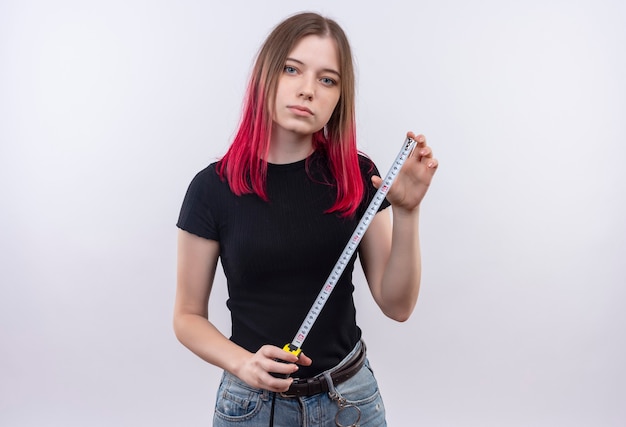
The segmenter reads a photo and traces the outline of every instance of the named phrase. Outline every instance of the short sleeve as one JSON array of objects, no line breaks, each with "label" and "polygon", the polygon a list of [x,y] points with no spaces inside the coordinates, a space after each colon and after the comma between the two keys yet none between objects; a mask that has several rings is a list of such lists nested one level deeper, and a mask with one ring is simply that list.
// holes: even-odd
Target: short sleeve
[{"label": "short sleeve", "polygon": [[209,166],[194,177],[189,186],[185,195],[176,225],[179,228],[201,237],[213,240],[219,240],[219,235],[214,216],[211,207],[211,181],[217,176],[213,166]]}]

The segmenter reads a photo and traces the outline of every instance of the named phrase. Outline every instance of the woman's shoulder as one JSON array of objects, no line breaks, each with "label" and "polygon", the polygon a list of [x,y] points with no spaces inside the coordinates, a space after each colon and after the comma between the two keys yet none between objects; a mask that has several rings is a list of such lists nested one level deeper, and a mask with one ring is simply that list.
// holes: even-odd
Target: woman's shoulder
[{"label": "woman's shoulder", "polygon": [[195,174],[189,185],[189,192],[196,195],[198,197],[209,197],[229,191],[229,187],[225,179],[220,176],[218,169],[219,162],[216,161],[205,167]]},{"label": "woman's shoulder", "polygon": [[198,172],[196,173],[196,177],[200,177],[202,179],[212,179],[219,176],[217,169],[218,161],[216,161],[209,164]]},{"label": "woman's shoulder", "polygon": [[361,151],[358,152],[359,163],[362,164],[373,164],[373,162],[369,156],[365,153]]},{"label": "woman's shoulder", "polygon": [[358,152],[359,167],[363,175],[369,176],[373,174],[378,174],[378,170],[373,160],[366,154],[362,152]]},{"label": "woman's shoulder", "polygon": [[219,163],[220,162],[216,161],[211,163],[196,173],[192,180],[192,184],[196,184],[213,186],[218,185],[225,182],[220,175],[218,168]]}]

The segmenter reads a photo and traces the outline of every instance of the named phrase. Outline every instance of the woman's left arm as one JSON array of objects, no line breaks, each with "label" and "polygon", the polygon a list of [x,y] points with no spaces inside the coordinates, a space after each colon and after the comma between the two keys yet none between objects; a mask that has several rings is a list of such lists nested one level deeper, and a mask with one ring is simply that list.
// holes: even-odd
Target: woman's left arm
[{"label": "woman's left arm", "polygon": [[[416,136],[410,132],[406,135],[415,139],[418,144],[404,164],[385,198],[392,204],[393,222],[387,209],[376,214],[362,240],[359,249],[359,255],[367,281],[374,299],[385,315],[397,321],[404,321],[409,318],[416,304],[419,292],[421,275],[421,259],[419,239],[419,210],[420,204],[428,189],[438,164],[423,135]],[[374,176],[371,181],[377,189],[381,185],[382,179]]]}]

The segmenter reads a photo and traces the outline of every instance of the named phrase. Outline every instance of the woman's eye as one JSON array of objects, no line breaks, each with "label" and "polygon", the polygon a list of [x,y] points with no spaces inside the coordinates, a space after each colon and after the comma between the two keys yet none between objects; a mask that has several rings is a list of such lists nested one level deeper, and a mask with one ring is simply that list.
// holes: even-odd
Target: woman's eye
[{"label": "woman's eye", "polygon": [[336,85],[336,81],[330,78],[325,77],[321,79],[321,82],[326,85],[331,86]]},{"label": "woman's eye", "polygon": [[285,66],[284,69],[285,72],[289,74],[295,74],[297,71],[295,67],[289,66]]}]

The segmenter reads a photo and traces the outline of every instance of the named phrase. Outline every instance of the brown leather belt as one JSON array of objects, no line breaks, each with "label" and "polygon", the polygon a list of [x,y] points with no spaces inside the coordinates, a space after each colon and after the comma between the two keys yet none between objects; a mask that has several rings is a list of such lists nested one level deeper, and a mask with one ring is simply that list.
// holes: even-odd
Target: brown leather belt
[{"label": "brown leather belt", "polygon": [[[279,394],[283,397],[300,397],[309,396],[330,391],[329,386],[326,379],[322,374],[314,377],[301,379],[295,378],[289,389],[285,392]],[[353,377],[363,366],[366,358],[366,351],[365,344],[362,343],[360,351],[353,356],[345,365],[336,371],[330,374],[334,386],[342,383]]]}]

